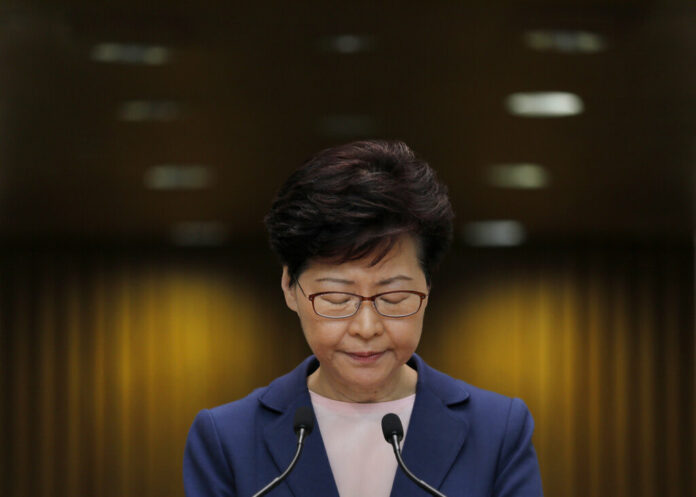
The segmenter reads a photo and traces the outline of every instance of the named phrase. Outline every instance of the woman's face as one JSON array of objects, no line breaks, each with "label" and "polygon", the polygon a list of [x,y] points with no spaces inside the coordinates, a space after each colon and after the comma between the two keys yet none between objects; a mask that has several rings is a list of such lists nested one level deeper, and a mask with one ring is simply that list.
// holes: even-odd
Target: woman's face
[{"label": "woman's face", "polygon": [[321,393],[340,400],[361,402],[386,400],[397,395],[407,377],[414,378],[413,371],[404,363],[413,355],[420,340],[427,297],[416,314],[403,318],[387,318],[377,314],[372,302],[364,301],[355,316],[341,319],[330,319],[317,315],[306,295],[328,291],[347,292],[367,296],[394,290],[412,290],[428,293],[426,278],[418,262],[416,241],[410,236],[403,236],[377,265],[370,266],[373,255],[354,261],[338,264],[312,260],[298,278],[301,290],[297,284],[291,286],[287,268],[283,271],[282,285],[288,307],[298,313],[306,340],[321,365],[317,371]]}]

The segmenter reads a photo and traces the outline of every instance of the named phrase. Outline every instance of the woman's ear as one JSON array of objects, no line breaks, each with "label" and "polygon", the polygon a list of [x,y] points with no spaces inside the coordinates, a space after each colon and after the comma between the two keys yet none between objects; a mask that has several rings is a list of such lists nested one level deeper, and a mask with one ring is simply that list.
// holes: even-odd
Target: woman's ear
[{"label": "woman's ear", "polygon": [[281,286],[285,297],[286,305],[292,310],[296,312],[298,311],[298,305],[296,295],[296,291],[295,284],[293,284],[288,270],[288,267],[284,265],[281,280]]}]

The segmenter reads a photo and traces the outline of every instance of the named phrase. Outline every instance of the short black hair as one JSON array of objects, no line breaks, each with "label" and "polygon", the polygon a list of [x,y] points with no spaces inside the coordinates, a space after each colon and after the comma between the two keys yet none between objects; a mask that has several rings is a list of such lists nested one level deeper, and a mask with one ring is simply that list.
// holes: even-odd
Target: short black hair
[{"label": "short black hair", "polygon": [[341,263],[362,258],[375,252],[374,265],[383,258],[401,235],[413,235],[419,245],[419,261],[429,285],[432,271],[439,263],[451,242],[453,213],[446,188],[426,161],[419,159],[406,144],[400,141],[363,140],[323,150],[309,159],[289,177],[279,190],[265,219],[271,246],[283,265],[287,264],[292,284],[305,268],[308,261],[313,258],[329,259]]}]

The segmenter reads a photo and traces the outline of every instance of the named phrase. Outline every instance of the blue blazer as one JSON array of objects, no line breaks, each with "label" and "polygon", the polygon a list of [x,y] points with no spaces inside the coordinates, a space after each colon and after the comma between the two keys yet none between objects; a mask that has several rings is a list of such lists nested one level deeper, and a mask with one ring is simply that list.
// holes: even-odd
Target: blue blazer
[{"label": "blue blazer", "polygon": [[[419,356],[414,355],[408,363],[418,371],[415,401],[403,450],[404,461],[414,474],[450,497],[542,497],[542,487],[536,454],[532,444],[533,420],[523,401],[480,389],[430,368]],[[311,406],[306,377],[319,366],[315,356],[310,356],[294,370],[240,400],[199,412],[190,430],[184,454],[183,477],[187,497],[250,497],[285,469],[296,451],[296,437],[293,431],[294,412],[298,406]],[[295,468],[286,480],[269,493],[269,497],[339,497],[319,429],[315,429],[306,440],[304,450]],[[428,495],[397,469],[391,493],[391,497],[424,497]],[[386,443],[381,437],[373,443]]]}]

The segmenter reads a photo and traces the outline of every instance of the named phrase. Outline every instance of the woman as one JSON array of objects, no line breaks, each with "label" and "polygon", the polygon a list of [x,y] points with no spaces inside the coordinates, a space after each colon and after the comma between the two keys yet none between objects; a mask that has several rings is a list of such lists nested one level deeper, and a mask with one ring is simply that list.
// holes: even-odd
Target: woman
[{"label": "woman", "polygon": [[427,163],[418,159],[404,143],[373,140],[358,142],[322,151],[291,175],[279,192],[266,219],[271,245],[283,264],[281,284],[287,306],[296,313],[313,354],[293,371],[240,400],[199,413],[190,431],[184,458],[184,480],[187,497],[251,496],[286,468],[295,450],[296,439],[292,429],[294,412],[299,406],[312,406],[319,429],[306,439],[304,452],[290,477],[268,494],[273,496],[318,497],[399,497],[428,495],[404,476],[381,432],[380,421],[385,413],[396,412],[404,426],[403,457],[411,472],[449,497],[542,496],[537,458],[531,441],[534,421],[523,402],[477,388],[430,368],[415,352],[421,336],[424,313],[428,303],[432,272],[451,241],[453,215],[446,190]]}]

